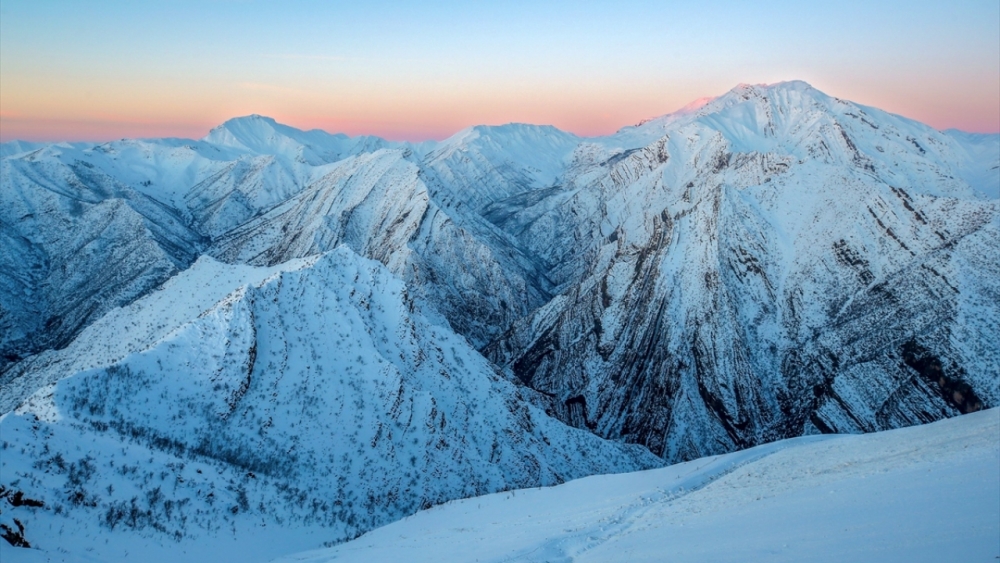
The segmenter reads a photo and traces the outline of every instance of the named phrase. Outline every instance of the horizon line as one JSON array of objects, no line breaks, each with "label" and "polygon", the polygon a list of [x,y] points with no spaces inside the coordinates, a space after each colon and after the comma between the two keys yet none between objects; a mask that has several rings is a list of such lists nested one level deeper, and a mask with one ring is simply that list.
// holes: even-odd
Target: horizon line
[{"label": "horizon line", "polygon": [[[550,127],[583,139],[609,136],[630,127],[637,127],[651,121],[684,112],[694,111],[713,101],[748,87],[772,88],[784,85],[792,86],[801,85],[833,99],[844,99],[825,93],[804,80],[792,79],[769,83],[753,83],[741,82],[720,95],[700,97],[672,111],[640,119],[630,124],[620,125],[611,131],[582,133],[550,123],[536,123],[514,120],[501,123],[485,121],[445,131],[427,132],[428,127],[408,127],[403,124],[384,123],[383,126],[355,127],[341,125],[334,129],[321,126],[300,126],[289,123],[300,120],[273,117],[264,113],[254,112],[230,117],[210,126],[203,122],[179,122],[117,119],[53,118],[24,117],[7,112],[0,112],[0,122],[17,122],[37,124],[41,130],[48,128],[65,130],[75,128],[116,128],[123,131],[146,129],[164,131],[200,130],[206,132],[197,137],[177,134],[112,134],[87,137],[87,133],[74,134],[54,133],[48,135],[40,131],[38,137],[32,134],[4,139],[3,128],[0,128],[0,143],[20,142],[46,144],[71,143],[91,143],[98,144],[126,140],[146,140],[169,139],[201,141],[215,130],[231,121],[254,118],[263,118],[282,126],[304,132],[319,131],[332,136],[344,135],[350,138],[375,137],[387,141],[413,143],[442,142],[465,131],[479,127],[501,127],[513,125],[522,125],[534,127]],[[942,133],[953,130],[969,134],[1000,135],[1000,123],[969,129],[961,127],[936,127],[921,120],[845,99],[854,104],[875,109],[931,128]],[[310,121],[317,122],[346,120],[333,118],[313,117]],[[395,129],[396,133],[377,132],[378,129]]]}]

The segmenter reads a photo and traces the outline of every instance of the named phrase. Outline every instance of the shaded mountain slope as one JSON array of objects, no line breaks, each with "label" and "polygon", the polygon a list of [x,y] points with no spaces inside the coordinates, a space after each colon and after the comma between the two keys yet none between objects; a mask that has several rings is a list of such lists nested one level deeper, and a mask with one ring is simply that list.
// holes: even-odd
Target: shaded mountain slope
[{"label": "shaded mountain slope", "polygon": [[[992,339],[1000,323],[997,250],[1000,136],[938,131],[898,116],[825,95],[800,81],[766,86],[741,85],[729,92],[605,137],[582,139],[546,126],[473,127],[439,143],[411,144],[299,131],[258,115],[230,120],[199,141],[168,139],[85,145],[5,144],[2,187],[5,278],[0,288],[6,364],[0,404],[12,404],[53,373],[35,354],[64,346],[112,305],[128,305],[205,254],[230,263],[274,267],[344,246],[384,264],[405,283],[424,313],[467,339],[509,375],[542,392],[552,415],[608,438],[640,443],[671,460],[727,451],[802,433],[875,430],[923,422],[997,404],[1000,358]],[[71,199],[89,203],[85,229],[73,216]],[[59,268],[70,268],[76,285],[62,280]],[[67,196],[80,184],[87,196]],[[95,237],[93,252],[77,252]]]},{"label": "shaded mountain slope", "polygon": [[620,134],[628,141],[662,135],[642,149],[607,148],[614,140],[578,149],[579,165],[566,179],[573,196],[554,194],[536,203],[557,227],[531,233],[539,247],[558,247],[558,240],[538,240],[549,232],[566,241],[582,224],[591,235],[576,253],[586,263],[581,278],[487,349],[487,354],[531,386],[553,396],[560,418],[608,437],[640,442],[669,459],[686,459],[815,431],[872,431],[934,420],[996,403],[1000,358],[990,336],[1000,317],[998,224],[1000,207],[961,180],[965,155],[949,137],[913,122],[828,97],[799,82],[768,87],[741,87],[693,112],[656,120]]},{"label": "shaded mountain slope", "polygon": [[[224,557],[218,550],[254,544],[256,558],[351,538],[367,530],[445,501],[498,491],[555,484],[584,475],[650,468],[661,462],[642,448],[611,443],[550,418],[534,404],[533,393],[504,379],[466,341],[418,314],[405,286],[380,265],[342,248],[282,270],[249,272],[250,280],[213,306],[142,349],[108,365],[81,371],[39,391],[15,412],[0,418],[5,447],[2,463],[3,487],[45,505],[2,515],[6,526],[18,517],[32,545],[50,551],[86,549],[95,558],[115,558],[130,550],[171,558],[181,549],[193,558]],[[179,276],[167,290],[183,294],[227,266],[199,260],[200,275]],[[228,560],[245,560],[243,551],[230,551]]]}]

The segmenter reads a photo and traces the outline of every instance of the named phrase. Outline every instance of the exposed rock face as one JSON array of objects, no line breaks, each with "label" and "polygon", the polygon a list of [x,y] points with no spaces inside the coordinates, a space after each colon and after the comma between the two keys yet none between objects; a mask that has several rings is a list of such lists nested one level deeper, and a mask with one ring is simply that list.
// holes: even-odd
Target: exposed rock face
[{"label": "exposed rock face", "polygon": [[201,250],[201,236],[187,227],[178,211],[126,185],[82,160],[68,159],[69,163],[62,162],[59,146],[39,149],[25,157],[0,160],[0,175],[3,183],[0,210],[0,325],[0,373],[16,361],[46,349],[64,347],[85,327],[113,307],[124,305],[156,288],[170,277],[191,264]]},{"label": "exposed rock face", "polygon": [[913,121],[824,95],[801,82],[739,87],[723,96],[602,138],[582,139],[546,126],[474,127],[440,143],[408,144],[299,131],[258,116],[230,120],[201,141],[124,141],[102,145],[4,145],[0,308],[1,406],[12,408],[64,364],[57,352],[110,308],[133,302],[205,254],[229,263],[272,267],[344,246],[380,262],[405,283],[425,314],[462,335],[509,375],[545,394],[552,415],[608,438],[640,443],[669,460],[686,459],[809,432],[867,431],[923,422],[999,403],[1000,352],[994,341],[1000,321],[1000,210],[1000,137],[936,131]]},{"label": "exposed rock face", "polygon": [[487,355],[554,400],[555,412],[563,419],[608,437],[641,443],[670,460],[687,459],[805,433],[871,431],[929,421],[996,404],[1000,351],[994,342],[1000,316],[1000,212],[993,185],[971,185],[959,178],[978,176],[965,164],[968,153],[948,136],[892,115],[827,97],[799,82],[771,87],[741,87],[693,113],[669,116],[620,133],[617,140],[657,138],[638,150],[587,152],[585,166],[569,170],[562,189],[576,192],[544,213],[558,224],[575,213],[596,234],[578,254],[587,265],[581,278],[487,349]]}]

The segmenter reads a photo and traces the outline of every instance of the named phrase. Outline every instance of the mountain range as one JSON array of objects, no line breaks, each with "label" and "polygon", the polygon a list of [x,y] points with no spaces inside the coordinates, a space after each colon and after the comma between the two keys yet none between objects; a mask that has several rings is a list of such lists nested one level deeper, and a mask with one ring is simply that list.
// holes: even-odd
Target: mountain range
[{"label": "mountain range", "polygon": [[583,138],[551,127],[519,124],[470,127],[441,142],[412,143],[302,131],[257,115],[228,120],[200,140],[162,139],[43,144],[15,142],[0,145],[0,417],[4,531],[49,550],[80,550],[114,560],[130,549],[169,554],[179,545],[202,558],[225,552],[232,541],[252,541],[260,560],[343,540],[449,500],[681,462],[805,435],[870,432],[935,421],[1000,405],[1000,136],[947,131],[824,94],[801,81],[745,86],[603,137]]}]

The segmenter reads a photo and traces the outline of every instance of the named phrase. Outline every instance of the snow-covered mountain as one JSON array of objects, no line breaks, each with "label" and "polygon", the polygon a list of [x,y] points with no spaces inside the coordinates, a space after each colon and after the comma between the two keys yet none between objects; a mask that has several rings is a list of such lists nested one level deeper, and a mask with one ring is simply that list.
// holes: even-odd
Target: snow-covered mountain
[{"label": "snow-covered mountain", "polygon": [[583,139],[547,126],[470,127],[443,141],[414,144],[301,131],[258,115],[229,120],[200,140],[160,139],[68,144],[6,143],[0,152],[0,409],[6,451],[0,485],[46,503],[25,531],[63,527],[64,547],[112,528],[130,538],[107,549],[225,549],[221,525],[240,541],[253,536],[268,556],[344,539],[432,504],[472,495],[660,464],[639,445],[670,463],[808,434],[875,431],[931,421],[1000,405],[1000,135],[940,132],[908,119],[828,96],[800,81],[766,86],[747,85],[605,137]]},{"label": "snow-covered mountain", "polygon": [[258,115],[252,115],[245,117],[232,119],[213,129],[202,141],[213,146],[230,148],[254,155],[273,155],[304,164],[315,166],[338,161],[350,155],[374,151],[385,147],[400,144],[388,142],[377,137],[365,136],[354,138],[341,134],[333,135],[321,130],[302,131],[286,125],[280,124],[271,118]]},{"label": "snow-covered mountain", "polygon": [[188,268],[202,250],[202,236],[193,230],[178,210],[96,166],[87,157],[102,147],[81,149],[67,145],[54,145],[0,160],[0,199],[0,241],[0,373],[14,362],[46,349],[64,347],[84,328],[111,308],[128,303],[151,291],[178,272]]},{"label": "snow-covered mountain", "polygon": [[[499,491],[556,484],[581,476],[656,467],[661,461],[644,449],[606,441],[547,417],[529,391],[506,380],[462,338],[443,327],[432,325],[418,312],[404,285],[382,266],[341,247],[331,253],[269,269],[236,269],[205,258],[157,292],[133,304],[130,315],[112,314],[83,333],[59,367],[63,375],[81,367],[81,351],[95,355],[102,366],[76,372],[42,389],[14,412],[1,417],[3,495],[20,495],[38,506],[16,504],[2,508],[2,524],[45,553],[88,553],[103,561],[142,551],[144,560],[174,560],[180,548],[193,560],[219,559],[219,551],[252,545],[253,556],[232,554],[224,560],[266,560],[282,553],[341,541],[441,502]],[[169,314],[164,327],[135,326],[136,319],[152,320],[163,304],[196,311],[202,284],[217,286],[238,280],[240,284],[213,306],[181,323]],[[167,332],[154,340],[101,347],[129,329],[138,333]]]},{"label": "snow-covered mountain", "polygon": [[[994,342],[1000,317],[1000,209],[996,196],[1000,175],[980,138],[973,147],[912,121],[827,96],[801,82],[767,86],[742,86],[698,108],[651,121],[593,144],[582,144],[559,189],[507,224],[540,248],[560,248],[559,260],[571,258],[580,275],[570,275],[558,295],[485,350],[532,387],[554,396],[559,417],[607,437],[642,443],[670,460],[689,459],[807,433],[873,431],[928,421],[997,404],[1000,350]],[[992,178],[979,172],[993,165]]]}]

